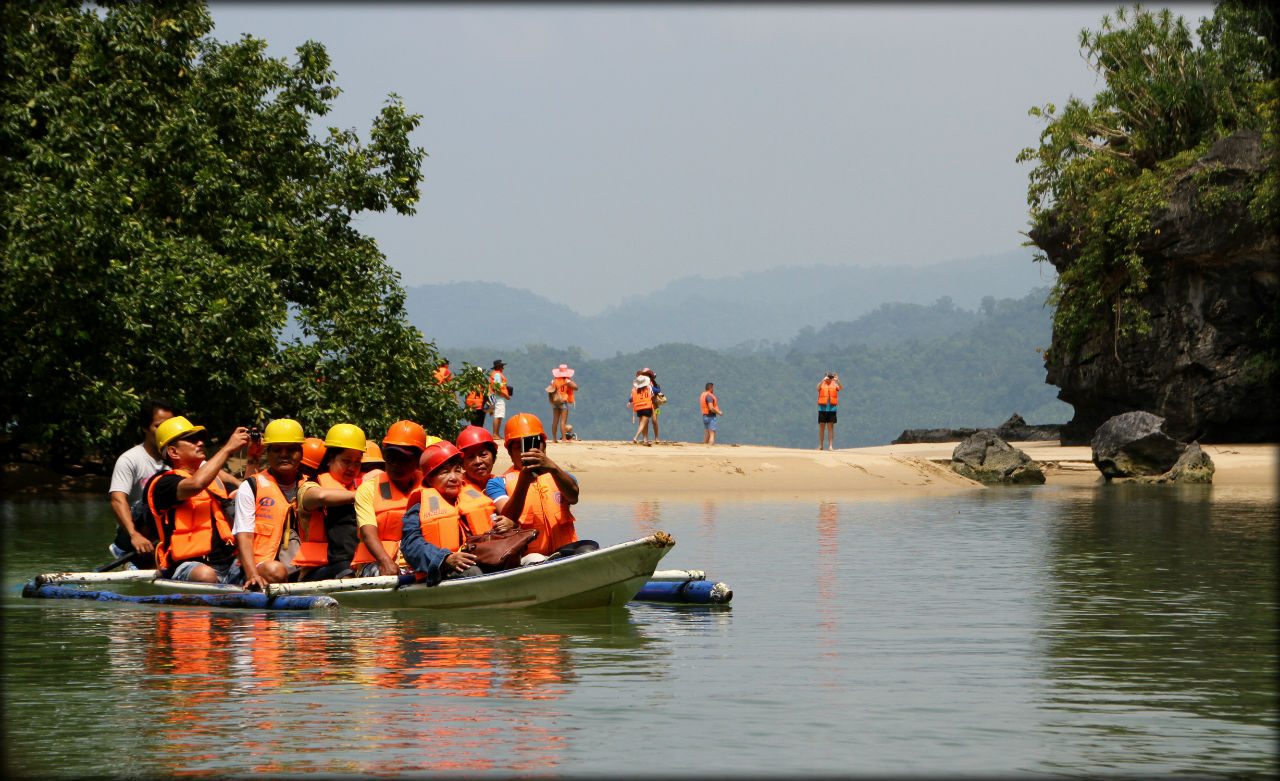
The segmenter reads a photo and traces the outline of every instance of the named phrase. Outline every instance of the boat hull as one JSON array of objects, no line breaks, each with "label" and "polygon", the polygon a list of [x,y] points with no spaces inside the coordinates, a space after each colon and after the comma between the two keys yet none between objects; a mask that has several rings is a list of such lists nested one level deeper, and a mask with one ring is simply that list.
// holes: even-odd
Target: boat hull
[{"label": "boat hull", "polygon": [[[357,609],[440,609],[444,610],[533,608],[566,609],[621,607],[633,598],[646,584],[661,560],[675,544],[664,532],[653,535],[590,552],[487,575],[447,580],[435,586],[420,584],[397,587],[322,590],[342,607]],[[127,584],[130,591],[153,593],[217,593],[242,592],[241,587],[158,579]]]}]

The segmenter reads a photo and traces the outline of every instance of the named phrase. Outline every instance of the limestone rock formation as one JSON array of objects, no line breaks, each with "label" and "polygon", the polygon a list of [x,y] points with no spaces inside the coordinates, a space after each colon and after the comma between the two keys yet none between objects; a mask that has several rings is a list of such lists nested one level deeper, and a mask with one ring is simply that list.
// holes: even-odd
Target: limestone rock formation
[{"label": "limestone rock formation", "polygon": [[1215,468],[1211,458],[1203,450],[1198,443],[1191,443],[1184,451],[1169,471],[1159,475],[1143,475],[1132,477],[1116,477],[1113,482],[1160,484],[1175,483],[1211,483]]},{"label": "limestone rock formation", "polygon": [[1151,476],[1164,474],[1172,468],[1186,447],[1165,432],[1165,419],[1147,412],[1132,411],[1110,418],[1095,431],[1091,444],[1093,462],[1108,480],[1118,477]]},{"label": "limestone rock formation", "polygon": [[[1219,196],[1243,193],[1248,182],[1266,170],[1260,132],[1246,131],[1223,138],[1176,179],[1165,206],[1153,216],[1151,234],[1140,249],[1151,277],[1136,302],[1151,313],[1149,333],[1118,337],[1114,311],[1101,312],[1103,322],[1072,352],[1053,347],[1046,360],[1047,382],[1060,388],[1058,398],[1074,406],[1075,416],[1062,430],[1062,445],[1086,444],[1098,426],[1118,413],[1139,408],[1167,418],[1166,432],[1181,441],[1236,442],[1273,441],[1280,437],[1280,372],[1266,378],[1250,360],[1259,353],[1259,322],[1273,317],[1280,297],[1280,237],[1254,223],[1244,199],[1217,198],[1209,205],[1201,197],[1203,184],[1213,184]],[[1070,225],[1031,230],[1030,237],[1060,273],[1075,261]]]},{"label": "limestone rock formation", "polygon": [[[1061,428],[1060,424],[1029,425],[1019,414],[1014,413],[1011,417],[994,430],[995,434],[1006,442],[1017,441],[1043,441],[1059,439]],[[963,440],[980,431],[993,431],[989,429],[962,428],[960,429],[919,429],[905,430],[891,444],[952,442]]]},{"label": "limestone rock formation", "polygon": [[959,474],[986,484],[1010,483],[1015,484],[1041,484],[1045,482],[1044,474],[1039,465],[1024,452],[1013,447],[989,431],[982,431],[974,434],[959,443],[953,451],[951,469]]}]

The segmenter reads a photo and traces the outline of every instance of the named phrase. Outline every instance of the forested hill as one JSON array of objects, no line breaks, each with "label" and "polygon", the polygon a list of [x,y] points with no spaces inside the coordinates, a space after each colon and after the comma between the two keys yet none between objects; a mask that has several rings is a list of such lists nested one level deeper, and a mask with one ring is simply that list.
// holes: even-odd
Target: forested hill
[{"label": "forested hill", "polygon": [[[1033,288],[1053,283],[1052,270],[1032,262],[1029,250],[1021,250],[918,267],[794,267],[723,277],[707,273],[675,280],[653,294],[632,297],[596,315],[583,315],[573,301],[558,302],[501,284],[472,282],[407,287],[405,307],[411,321],[447,352],[467,348],[517,349],[529,344],[543,344],[561,348],[580,347],[591,358],[644,349],[663,343],[693,341],[707,348],[751,350],[789,340],[804,325],[819,330],[829,323],[851,321],[887,301],[924,305],[948,295],[958,307],[977,308],[983,296],[1020,297]],[[482,300],[488,317],[458,317],[457,313]]]},{"label": "forested hill", "polygon": [[1043,287],[1020,298],[985,298],[973,309],[958,307],[945,298],[930,305],[891,303],[857,319],[799,333],[787,344],[760,351],[715,350],[683,343],[670,343],[607,359],[590,359],[580,350],[531,346],[516,350],[449,350],[455,369],[464,361],[487,368],[500,356],[506,363],[506,373],[515,390],[507,415],[531,411],[549,424],[550,410],[544,390],[553,367],[565,361],[577,370],[578,402],[570,418],[585,439],[629,440],[635,432],[626,403],[635,371],[651,366],[670,401],[659,417],[661,439],[701,442],[702,430],[697,398],[707,381],[715,382],[724,415],[717,442],[816,448],[816,385],[826,371],[837,371],[843,382],[836,439],[838,447],[886,444],[907,428],[995,426],[1016,412],[1032,423],[1060,423],[1071,415],[1070,407],[1056,400],[1056,389],[1045,384],[1041,351],[1050,341],[1050,312],[1043,306],[1047,292]]}]

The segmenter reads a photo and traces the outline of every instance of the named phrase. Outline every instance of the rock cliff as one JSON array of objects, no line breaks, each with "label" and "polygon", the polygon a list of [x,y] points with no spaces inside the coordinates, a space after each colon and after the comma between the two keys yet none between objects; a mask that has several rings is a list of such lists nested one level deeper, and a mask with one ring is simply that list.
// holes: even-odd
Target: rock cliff
[{"label": "rock cliff", "polygon": [[[1060,388],[1058,398],[1074,406],[1075,416],[1062,430],[1063,445],[1087,444],[1096,428],[1112,416],[1136,409],[1166,417],[1168,434],[1180,439],[1219,442],[1273,441],[1280,437],[1279,372],[1263,380],[1255,364],[1246,363],[1263,347],[1258,321],[1274,318],[1280,287],[1280,239],[1251,220],[1244,199],[1209,207],[1202,201],[1202,186],[1207,180],[1222,194],[1242,193],[1250,180],[1264,172],[1264,154],[1259,132],[1241,132],[1216,142],[1207,153],[1176,178],[1165,207],[1153,215],[1151,235],[1140,249],[1151,275],[1138,303],[1151,313],[1149,333],[1117,337],[1114,311],[1103,314],[1103,323],[1069,353],[1055,346],[1046,360],[1047,382]],[[1075,260],[1068,245],[1069,225],[1032,230],[1029,236],[1060,272]]]}]

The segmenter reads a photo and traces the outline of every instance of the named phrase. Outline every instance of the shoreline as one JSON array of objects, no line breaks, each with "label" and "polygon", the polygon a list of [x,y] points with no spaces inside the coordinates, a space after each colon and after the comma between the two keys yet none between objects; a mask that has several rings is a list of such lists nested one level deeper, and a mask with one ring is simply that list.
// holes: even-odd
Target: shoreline
[{"label": "shoreline", "polygon": [[[586,499],[666,498],[684,500],[710,498],[755,501],[828,498],[848,500],[878,500],[951,495],[972,491],[995,490],[952,472],[948,466],[956,443],[920,443],[849,448],[825,451],[769,446],[663,442],[648,446],[622,441],[590,440],[549,444],[549,456],[581,481]],[[1280,444],[1201,445],[1214,462],[1213,498],[1275,501],[1280,491]],[[105,497],[108,478],[102,475],[63,476],[30,464],[4,464],[3,484],[6,499],[48,499],[52,493],[63,497]],[[1053,440],[1010,443],[1043,465],[1047,487],[1089,488],[1106,485],[1092,461],[1088,446],[1063,447]],[[494,472],[500,473],[510,466],[506,453],[500,449]]]}]

